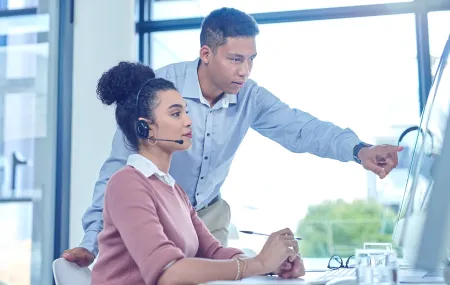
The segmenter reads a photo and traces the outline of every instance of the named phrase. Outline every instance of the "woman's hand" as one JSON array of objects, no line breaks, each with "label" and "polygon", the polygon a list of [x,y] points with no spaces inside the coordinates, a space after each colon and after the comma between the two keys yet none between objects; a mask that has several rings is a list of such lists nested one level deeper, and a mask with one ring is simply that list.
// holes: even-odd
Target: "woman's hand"
[{"label": "woman's hand", "polygon": [[255,257],[261,264],[266,273],[271,272],[276,272],[285,261],[287,261],[290,263],[295,264],[297,258],[298,248],[298,242],[294,239],[294,235],[290,229],[287,228],[271,234],[269,237],[260,253]]},{"label": "woman's hand", "polygon": [[292,262],[286,261],[282,263],[278,269],[274,271],[275,274],[282,278],[297,278],[305,275],[305,269],[303,261],[300,254],[297,254],[297,255],[296,259]]}]

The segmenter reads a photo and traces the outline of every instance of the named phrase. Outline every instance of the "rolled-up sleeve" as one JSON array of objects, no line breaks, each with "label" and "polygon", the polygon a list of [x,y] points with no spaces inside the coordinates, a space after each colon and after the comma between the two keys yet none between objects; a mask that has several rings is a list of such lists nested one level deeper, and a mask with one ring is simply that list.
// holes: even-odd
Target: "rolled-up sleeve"
[{"label": "rolled-up sleeve", "polygon": [[105,208],[113,223],[118,230],[126,247],[140,271],[142,277],[146,284],[156,284],[165,267],[171,262],[185,257],[182,251],[171,241],[167,237],[159,220],[157,213],[156,205],[147,188],[144,178],[140,177],[130,179],[129,172],[125,173],[122,172],[112,177],[109,183],[105,196]]},{"label": "rolled-up sleeve", "polygon": [[254,94],[251,94],[258,100],[253,100],[255,113],[253,122],[251,126],[254,130],[278,143],[290,151],[297,153],[310,153],[325,158],[329,158],[345,162],[353,160],[353,148],[361,141],[353,131],[347,128],[343,129],[329,122],[321,121],[310,114],[288,106],[267,90],[258,86],[253,89]]}]

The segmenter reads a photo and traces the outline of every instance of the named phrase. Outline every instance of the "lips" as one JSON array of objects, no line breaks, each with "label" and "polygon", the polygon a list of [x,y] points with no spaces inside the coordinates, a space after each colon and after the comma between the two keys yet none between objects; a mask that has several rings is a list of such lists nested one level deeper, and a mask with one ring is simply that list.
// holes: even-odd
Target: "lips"
[{"label": "lips", "polygon": [[244,85],[244,82],[232,82],[237,85],[242,86]]},{"label": "lips", "polygon": [[186,137],[192,138],[192,132],[188,132],[188,133],[182,135]]}]

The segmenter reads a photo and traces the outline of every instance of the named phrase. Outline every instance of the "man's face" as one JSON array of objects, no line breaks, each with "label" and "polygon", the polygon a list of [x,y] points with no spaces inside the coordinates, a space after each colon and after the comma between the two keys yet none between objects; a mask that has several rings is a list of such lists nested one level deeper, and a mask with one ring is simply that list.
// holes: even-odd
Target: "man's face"
[{"label": "man's face", "polygon": [[253,61],[256,56],[256,43],[254,37],[239,37],[237,38],[227,38],[227,43],[218,47],[215,53],[210,53],[208,64],[208,74],[213,84],[219,89],[226,93],[234,94],[238,93],[240,89],[248,78],[251,72],[253,65]]}]

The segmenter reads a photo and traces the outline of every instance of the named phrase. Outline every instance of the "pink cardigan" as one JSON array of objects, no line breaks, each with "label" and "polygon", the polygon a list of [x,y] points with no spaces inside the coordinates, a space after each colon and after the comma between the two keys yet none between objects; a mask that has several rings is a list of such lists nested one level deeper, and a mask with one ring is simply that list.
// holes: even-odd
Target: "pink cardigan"
[{"label": "pink cardigan", "polygon": [[137,170],[130,166],[126,166],[111,177],[106,190],[104,204],[104,228],[98,237],[99,247],[99,257],[93,269],[92,276],[92,285],[123,285],[127,284],[140,285],[156,284],[164,269],[174,261],[187,257],[197,257],[215,259],[229,259],[238,254],[243,254],[239,249],[221,247],[220,243],[213,237],[196,213],[183,190],[176,184],[172,187],[162,182],[154,175],[147,177]]}]

